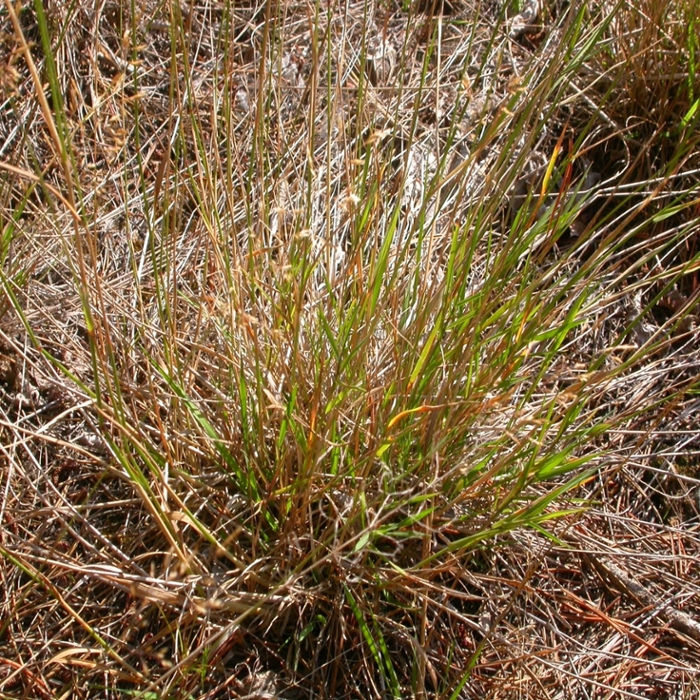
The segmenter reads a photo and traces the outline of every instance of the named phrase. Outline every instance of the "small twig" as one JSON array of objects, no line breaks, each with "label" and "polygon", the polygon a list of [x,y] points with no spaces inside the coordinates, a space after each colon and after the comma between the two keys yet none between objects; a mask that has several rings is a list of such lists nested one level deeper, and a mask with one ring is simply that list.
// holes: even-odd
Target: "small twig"
[{"label": "small twig", "polygon": [[638,604],[642,606],[658,610],[659,618],[669,625],[676,631],[686,635],[700,643],[700,623],[688,614],[667,605],[663,607],[659,606],[658,601],[642,584],[617,565],[603,559],[596,555],[586,551],[584,544],[570,534],[568,538],[571,543],[575,545],[584,560],[593,567],[605,585],[612,587]]}]

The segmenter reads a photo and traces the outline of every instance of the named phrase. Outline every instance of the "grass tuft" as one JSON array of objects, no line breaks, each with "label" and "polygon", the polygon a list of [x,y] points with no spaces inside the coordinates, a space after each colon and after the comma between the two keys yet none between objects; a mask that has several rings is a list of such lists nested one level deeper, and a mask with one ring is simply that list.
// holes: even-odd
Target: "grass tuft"
[{"label": "grass tuft", "polygon": [[685,2],[411,3],[131,2],[16,5],[7,0],[0,10],[0,396],[1,530],[0,695],[66,698],[411,697],[428,698],[693,695],[698,683],[698,430],[699,160],[698,3]]}]

